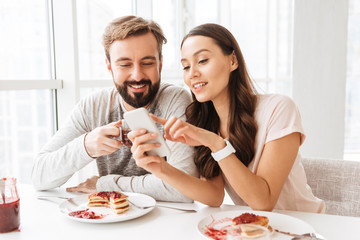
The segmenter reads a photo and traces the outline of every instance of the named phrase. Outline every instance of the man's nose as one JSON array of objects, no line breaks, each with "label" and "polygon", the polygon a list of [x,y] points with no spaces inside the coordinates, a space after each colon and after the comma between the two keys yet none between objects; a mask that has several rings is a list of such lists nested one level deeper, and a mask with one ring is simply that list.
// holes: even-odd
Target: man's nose
[{"label": "man's nose", "polygon": [[132,80],[139,81],[143,79],[144,79],[145,74],[144,73],[142,67],[138,65],[134,65],[133,70],[132,68],[131,76]]}]

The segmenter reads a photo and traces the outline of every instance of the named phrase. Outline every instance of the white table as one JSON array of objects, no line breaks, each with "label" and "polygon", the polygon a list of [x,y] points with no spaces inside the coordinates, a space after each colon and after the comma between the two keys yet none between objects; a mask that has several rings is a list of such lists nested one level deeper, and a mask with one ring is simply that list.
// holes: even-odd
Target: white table
[{"label": "white table", "polygon": [[[0,234],[0,240],[54,240],[77,239],[81,240],[100,239],[118,240],[123,239],[160,239],[172,240],[176,239],[187,240],[206,239],[197,232],[197,225],[200,220],[212,213],[228,210],[249,210],[248,207],[230,205],[225,204],[219,208],[208,207],[199,203],[192,204],[200,210],[196,213],[188,213],[161,207],[157,207],[149,213],[139,218],[123,222],[102,224],[98,224],[84,223],[71,220],[61,214],[57,204],[49,201],[40,200],[36,198],[37,192],[33,189],[31,185],[20,185],[18,188],[20,196],[20,203],[21,225],[20,232],[15,232]],[[360,239],[360,218],[300,212],[290,211],[274,211],[284,214],[292,216],[302,220],[310,224],[317,232],[325,237],[329,240],[343,240]],[[65,191],[57,189],[58,192]]]}]

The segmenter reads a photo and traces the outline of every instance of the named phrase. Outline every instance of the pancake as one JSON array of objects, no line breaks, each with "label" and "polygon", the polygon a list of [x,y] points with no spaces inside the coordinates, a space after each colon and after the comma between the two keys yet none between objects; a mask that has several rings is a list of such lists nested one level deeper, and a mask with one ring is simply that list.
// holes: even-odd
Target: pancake
[{"label": "pancake", "polygon": [[244,213],[239,216],[234,218],[233,219],[232,221],[234,225],[243,224],[250,224],[259,225],[264,227],[268,227],[269,220],[268,218],[264,216],[260,216],[255,214],[249,213]]},{"label": "pancake", "polygon": [[[232,219],[232,221],[233,225],[246,224],[258,225],[260,226],[268,229],[271,234],[273,231],[272,227],[269,225],[269,221],[268,217],[264,216],[257,215],[252,213],[244,213],[239,216]],[[249,238],[256,238],[261,236],[265,233],[264,232],[251,226],[252,225],[244,225],[240,226],[242,230],[242,236]]]},{"label": "pancake", "polygon": [[88,196],[88,201],[89,199],[88,206],[91,207],[106,207],[112,209],[115,213],[119,214],[125,212],[130,209],[129,208],[129,204],[127,200],[128,196],[120,192],[114,191],[99,191],[101,192],[96,192]]}]

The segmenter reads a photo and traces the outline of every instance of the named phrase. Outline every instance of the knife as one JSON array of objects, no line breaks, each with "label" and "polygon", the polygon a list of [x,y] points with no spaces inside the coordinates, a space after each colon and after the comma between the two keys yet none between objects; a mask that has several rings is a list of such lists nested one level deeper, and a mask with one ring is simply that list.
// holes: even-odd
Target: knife
[{"label": "knife", "polygon": [[81,204],[76,203],[73,199],[74,198],[69,197],[57,196],[37,196],[37,199],[42,200],[48,200],[52,202],[54,202],[60,204],[58,203],[60,202],[51,200],[55,198],[58,199],[63,199],[68,201],[66,202],[68,202],[72,205],[76,207],[77,207]]}]

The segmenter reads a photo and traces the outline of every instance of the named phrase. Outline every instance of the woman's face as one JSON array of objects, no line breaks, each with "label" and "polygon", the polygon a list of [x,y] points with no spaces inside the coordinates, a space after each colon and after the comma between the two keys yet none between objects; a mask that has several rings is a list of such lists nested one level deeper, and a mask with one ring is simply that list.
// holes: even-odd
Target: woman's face
[{"label": "woman's face", "polygon": [[194,94],[196,98],[199,102],[214,101],[212,102],[225,101],[228,97],[228,85],[230,73],[237,68],[237,63],[235,54],[225,55],[224,54],[221,49],[212,38],[201,36],[191,36],[184,41],[181,51],[181,63],[184,69],[184,81]]}]

